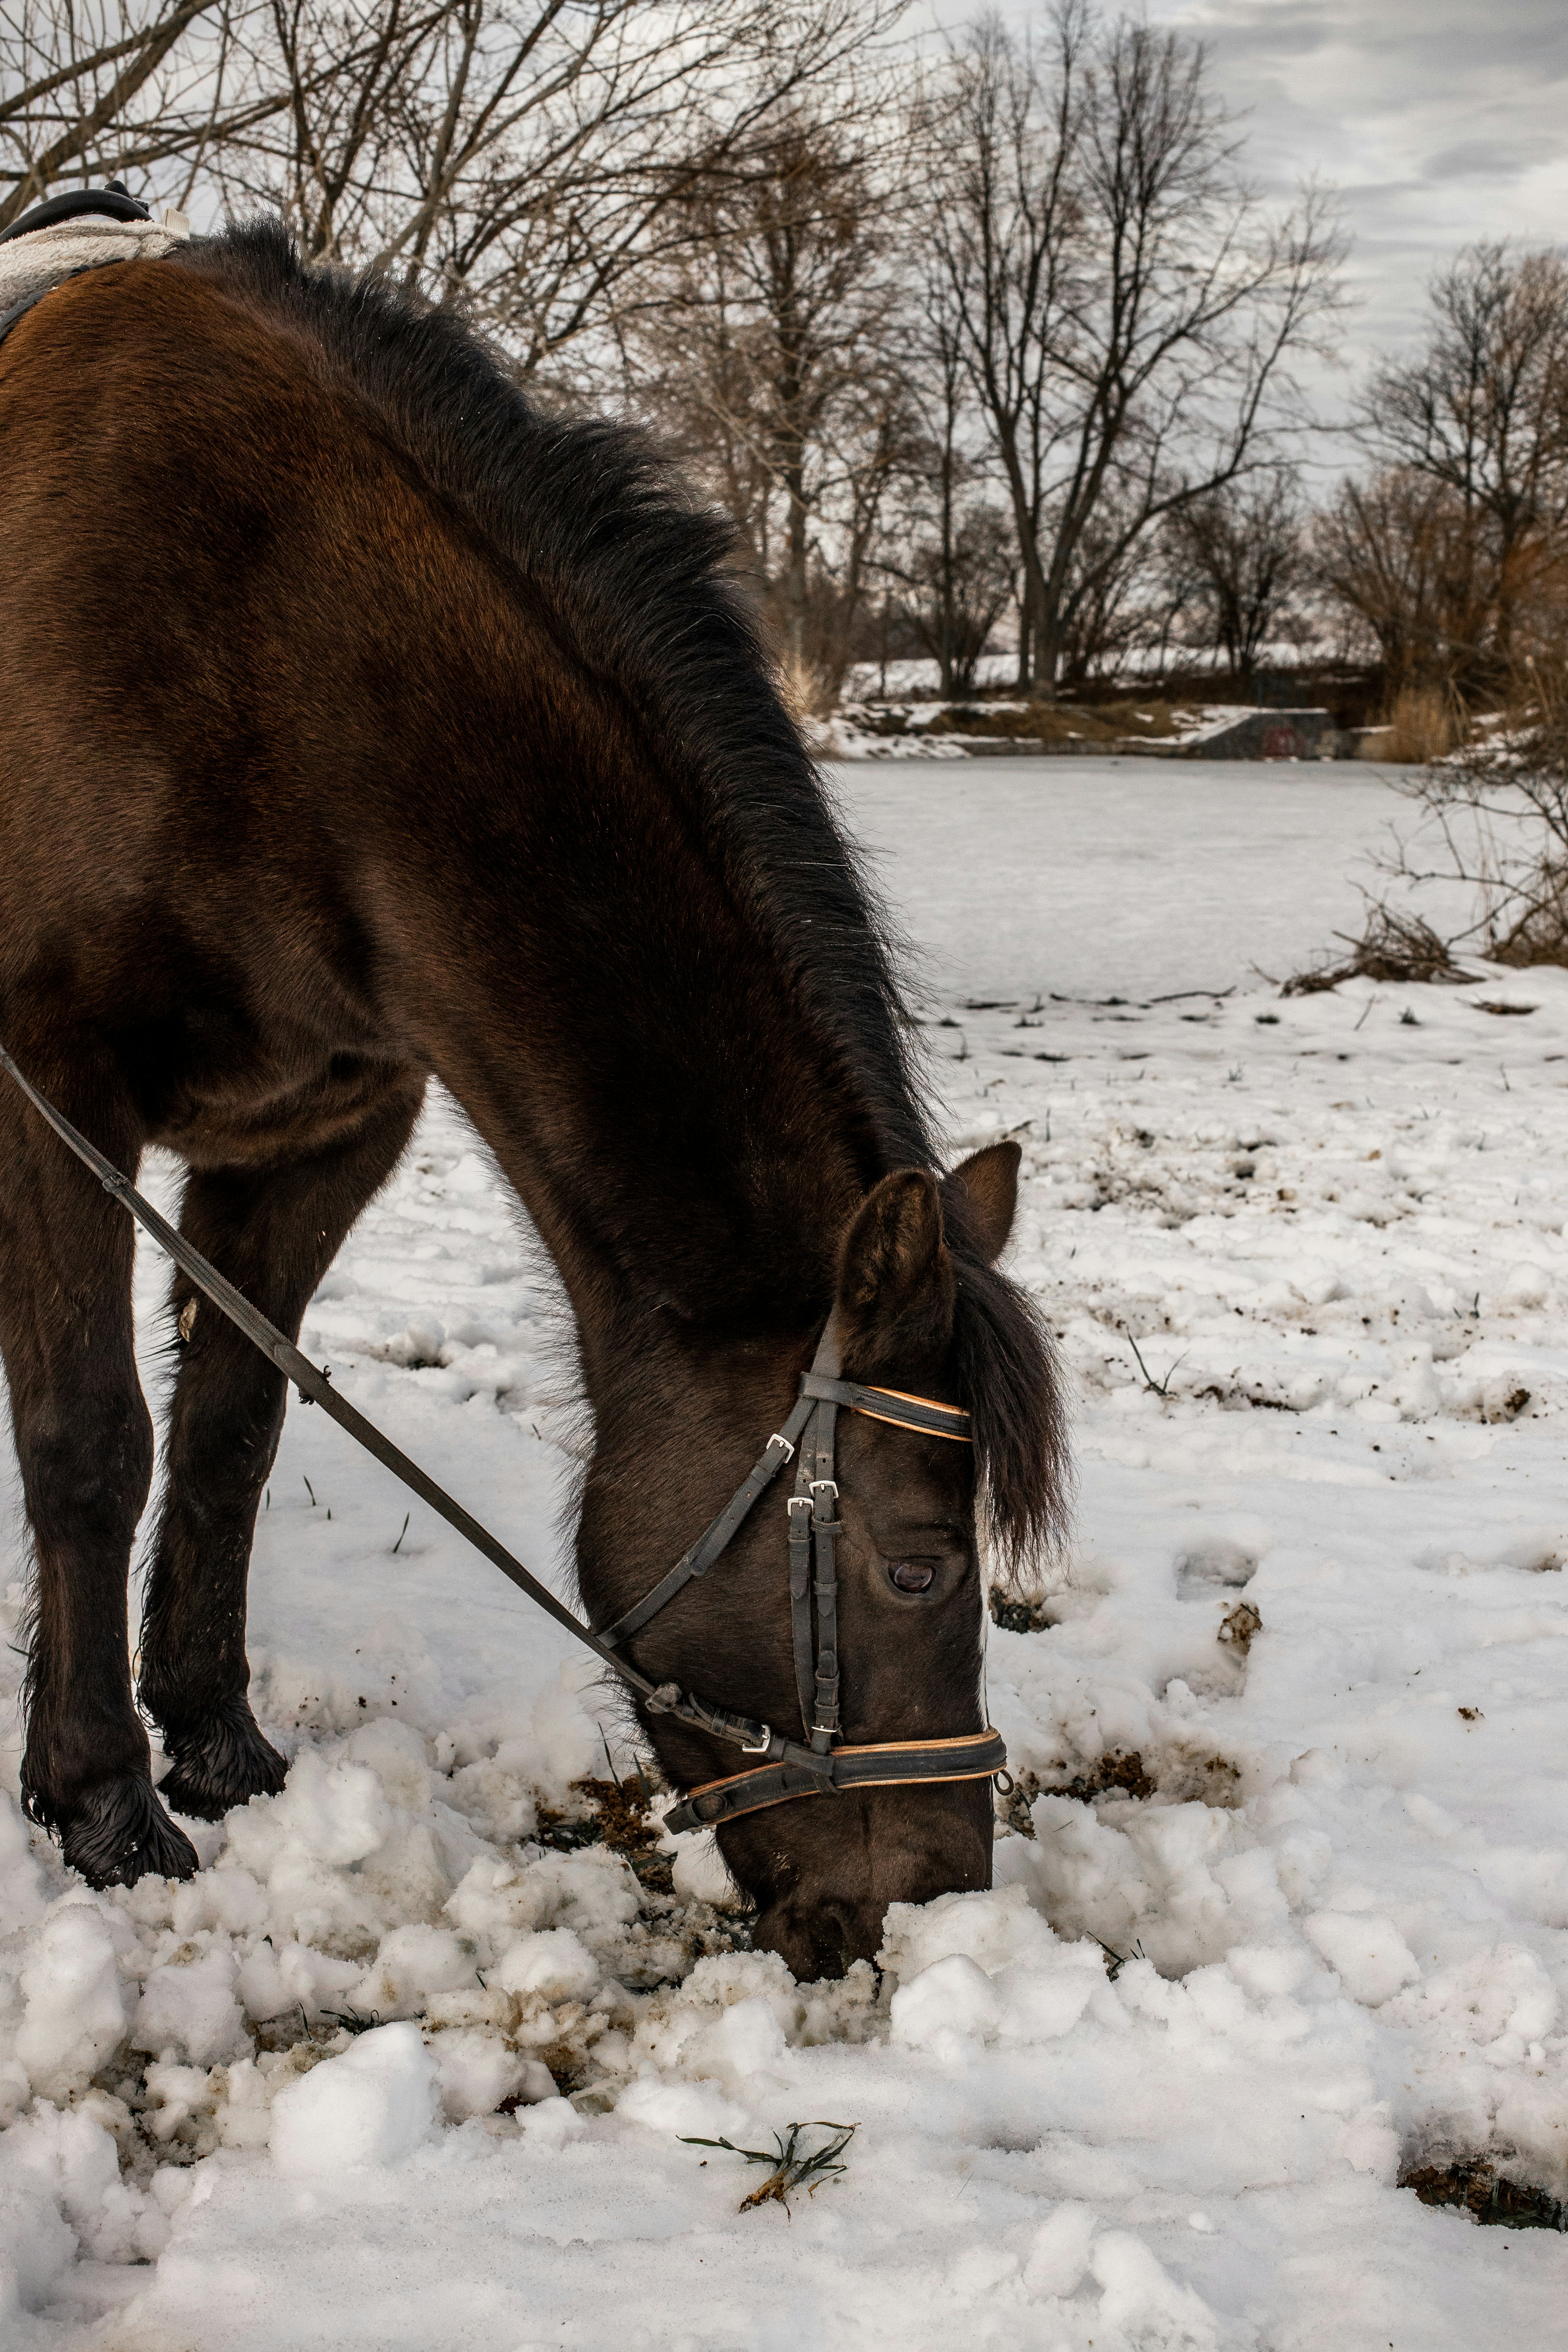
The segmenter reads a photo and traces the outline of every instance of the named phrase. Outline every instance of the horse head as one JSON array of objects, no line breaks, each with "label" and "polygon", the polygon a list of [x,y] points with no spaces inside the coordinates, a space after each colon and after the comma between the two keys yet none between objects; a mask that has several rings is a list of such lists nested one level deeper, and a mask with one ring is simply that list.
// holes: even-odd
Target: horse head
[{"label": "horse head", "polygon": [[[834,1313],[844,1381],[884,1391],[958,1405],[973,1414],[974,1444],[905,1427],[862,1409],[839,1413],[836,1438],[837,1738],[846,1748],[956,1739],[983,1730],[984,1593],[977,1511],[986,1501],[1005,1546],[1041,1524],[1055,1497],[1057,1428],[1047,1358],[1020,1296],[991,1270],[1012,1229],[1019,1153],[1011,1142],[977,1153],[942,1183],[923,1169],[887,1174],[851,1216],[839,1245]],[[754,1937],[804,1979],[836,1974],[879,1948],[887,1906],[990,1885],[993,1812],[988,1776],[794,1795],[723,1822],[717,1835],[731,1873],[759,1906]],[[578,1551],[584,1594],[599,1624],[651,1584],[661,1554],[649,1531],[668,1522],[663,1561],[694,1529],[693,1483],[707,1500],[778,1421],[802,1368],[800,1342],[787,1349],[731,1349],[689,1384],[695,1407],[674,1414],[679,1434],[638,1488],[628,1476],[623,1433],[613,1430],[588,1478]],[[806,1740],[790,1609],[787,1504],[774,1488],[754,1507],[719,1560],[637,1633],[632,1644],[640,1670]],[[735,1775],[744,1760],[677,1719],[650,1714],[646,1730],[668,1777],[689,1788]]]}]

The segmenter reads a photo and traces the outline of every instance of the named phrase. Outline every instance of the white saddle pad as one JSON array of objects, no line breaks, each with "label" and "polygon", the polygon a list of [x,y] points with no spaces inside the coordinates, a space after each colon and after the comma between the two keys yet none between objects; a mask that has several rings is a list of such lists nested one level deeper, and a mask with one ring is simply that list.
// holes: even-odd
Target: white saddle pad
[{"label": "white saddle pad", "polygon": [[30,302],[85,268],[127,259],[161,257],[190,239],[184,215],[169,212],[160,220],[121,222],[104,215],[84,215],[0,244],[0,319],[21,304]]}]

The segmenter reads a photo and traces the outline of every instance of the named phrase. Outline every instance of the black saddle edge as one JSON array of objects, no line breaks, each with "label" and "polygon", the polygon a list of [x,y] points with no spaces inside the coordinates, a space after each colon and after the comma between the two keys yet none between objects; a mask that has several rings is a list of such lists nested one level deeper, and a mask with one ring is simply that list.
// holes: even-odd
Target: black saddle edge
[{"label": "black saddle edge", "polygon": [[56,226],[64,221],[85,215],[101,215],[123,222],[146,221],[153,217],[149,207],[118,189],[80,189],[67,191],[38,203],[0,234],[0,245]]}]

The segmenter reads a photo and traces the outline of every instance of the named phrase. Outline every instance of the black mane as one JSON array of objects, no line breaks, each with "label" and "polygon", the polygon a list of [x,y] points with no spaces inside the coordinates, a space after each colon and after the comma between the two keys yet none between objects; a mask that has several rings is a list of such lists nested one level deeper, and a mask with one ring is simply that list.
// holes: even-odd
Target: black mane
[{"label": "black mane", "polygon": [[236,290],[248,291],[310,336],[374,411],[433,489],[545,593],[571,632],[583,664],[626,698],[676,788],[694,792],[700,822],[741,896],[763,920],[827,1034],[837,1042],[892,1167],[931,1164],[931,1149],[905,1048],[906,1025],[889,949],[862,875],[831,817],[822,782],[774,687],[755,625],[726,571],[733,537],[725,520],[696,507],[674,473],[638,433],[605,420],[566,419],[541,409],[507,374],[501,360],[466,322],[370,277],[302,265],[281,226],[266,220],[235,228],[196,248],[197,263]]},{"label": "black mane", "polygon": [[[370,277],[302,265],[281,226],[264,219],[196,244],[187,261],[313,341],[441,498],[500,556],[543,590],[573,636],[581,662],[628,701],[672,786],[691,795],[705,835],[737,890],[766,927],[868,1113],[887,1169],[932,1166],[933,1150],[907,1045],[908,1025],[887,937],[857,861],[835,823],[821,780],[777,691],[755,625],[727,571],[733,536],[722,519],[697,508],[675,475],[638,434],[605,420],[566,419],[542,410],[508,376],[502,359],[463,320]],[[1000,1555],[1014,1563],[1056,1535],[1064,1481],[1061,1419],[1048,1348],[1033,1310],[1017,1288],[977,1262],[954,1233],[960,1295],[954,1365],[973,1413],[978,1466]]]}]

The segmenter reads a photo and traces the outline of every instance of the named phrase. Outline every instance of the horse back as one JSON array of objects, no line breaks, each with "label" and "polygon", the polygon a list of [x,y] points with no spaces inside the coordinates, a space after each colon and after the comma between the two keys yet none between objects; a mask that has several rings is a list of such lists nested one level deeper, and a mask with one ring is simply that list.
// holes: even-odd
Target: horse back
[{"label": "horse back", "polygon": [[275,1125],[301,1085],[318,1095],[336,1062],[357,1099],[364,1063],[421,1058],[388,977],[398,954],[398,874],[432,875],[463,830],[460,738],[468,732],[476,768],[542,697],[548,624],[415,468],[369,405],[307,334],[202,270],[163,261],[105,266],[57,289],[0,346],[0,532],[8,558],[0,572],[0,1010],[16,1049],[38,1023],[120,1037],[145,1098],[150,1129],[198,1150],[202,1121],[230,1149],[236,1119]]}]

